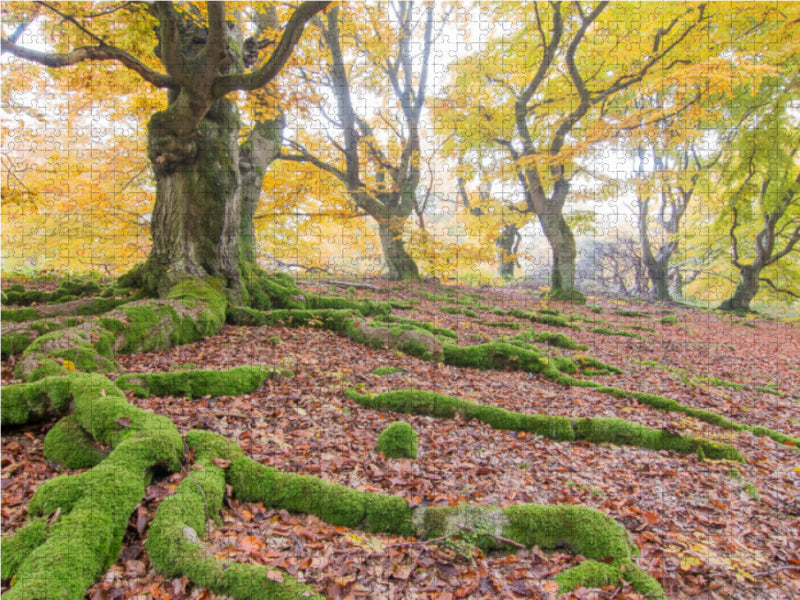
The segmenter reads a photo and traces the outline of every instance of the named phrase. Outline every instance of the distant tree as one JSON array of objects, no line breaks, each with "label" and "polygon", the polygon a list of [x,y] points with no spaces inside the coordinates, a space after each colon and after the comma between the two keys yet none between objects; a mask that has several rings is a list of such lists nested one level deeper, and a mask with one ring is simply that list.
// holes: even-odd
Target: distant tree
[{"label": "distant tree", "polygon": [[[284,151],[280,159],[306,162],[333,176],[358,211],[368,216],[378,224],[380,241],[390,279],[419,279],[419,268],[407,249],[403,236],[406,223],[417,207],[417,192],[421,176],[421,136],[420,125],[426,96],[434,33],[434,7],[430,3],[423,8],[420,21],[416,20],[419,12],[413,2],[395,2],[356,11],[347,6],[334,7],[324,20],[318,20],[320,31],[319,44],[324,50],[322,60],[328,68],[304,71],[302,82],[318,95],[316,118],[325,122],[326,132],[308,130],[291,137],[288,144],[294,152]],[[354,102],[355,93],[375,95],[374,102]],[[335,116],[329,116],[330,103],[335,103]]]}]

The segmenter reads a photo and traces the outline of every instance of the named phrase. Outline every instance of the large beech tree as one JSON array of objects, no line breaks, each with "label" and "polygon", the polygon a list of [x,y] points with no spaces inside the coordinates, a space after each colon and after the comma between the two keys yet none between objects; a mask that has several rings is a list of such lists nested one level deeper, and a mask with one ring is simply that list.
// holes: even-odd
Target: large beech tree
[{"label": "large beech tree", "polygon": [[[308,21],[330,3],[326,2],[305,2],[292,9],[280,33],[276,9],[269,4],[240,5],[209,1],[203,11],[193,4],[153,3],[126,3],[102,11],[91,5],[34,3],[5,15],[18,20],[12,33],[2,39],[2,53],[59,69],[96,61],[111,61],[136,74],[155,88],[166,90],[169,105],[149,118],[147,152],[156,180],[156,198],[151,224],[153,247],[140,275],[152,292],[165,293],[181,276],[217,276],[234,295],[243,295],[243,261],[254,260],[253,217],[265,169],[278,153],[283,121],[279,111],[255,120],[252,131],[240,146],[240,118],[234,101],[227,97],[236,92],[258,93],[274,79],[288,61]],[[63,35],[53,38],[54,52],[30,49],[18,43],[27,27],[46,27],[47,19],[61,20]],[[141,32],[155,31],[148,47]]]}]

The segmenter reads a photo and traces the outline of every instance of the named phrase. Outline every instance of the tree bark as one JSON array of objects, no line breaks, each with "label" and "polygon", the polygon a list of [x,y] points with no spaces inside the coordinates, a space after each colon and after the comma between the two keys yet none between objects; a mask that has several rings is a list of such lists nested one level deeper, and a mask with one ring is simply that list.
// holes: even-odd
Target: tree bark
[{"label": "tree bark", "polygon": [[505,280],[513,280],[516,261],[513,256],[518,230],[516,226],[512,224],[508,224],[503,229],[501,233],[496,240],[495,245],[498,250],[498,274]]},{"label": "tree bark", "polygon": [[156,177],[156,200],[151,223],[153,246],[147,264],[145,282],[147,286],[161,295],[181,277],[187,275],[199,277],[218,276],[226,288],[236,291],[242,287],[239,266],[239,248],[242,225],[238,142],[239,120],[235,105],[231,100],[222,99],[216,102],[193,131],[191,148],[183,147],[168,155],[165,149],[179,144],[173,128],[161,127],[168,110],[154,115],[148,127],[148,149]]},{"label": "tree bark", "polygon": [[652,247],[648,234],[649,201],[639,199],[639,238],[642,254],[642,259],[652,286],[651,292],[657,300],[668,301],[672,300],[668,280],[670,259],[677,247],[675,242],[669,241],[661,247],[656,255],[653,254]]},{"label": "tree bark", "polygon": [[247,139],[239,148],[240,158],[241,190],[240,237],[239,245],[240,257],[244,261],[255,263],[257,254],[254,218],[259,200],[266,167],[279,156],[281,148],[281,140],[285,124],[284,115],[278,115],[275,119],[258,123],[254,126]]},{"label": "tree bark", "polygon": [[575,289],[575,263],[577,254],[574,236],[561,212],[554,213],[542,212],[538,214],[544,233],[552,250],[553,260],[551,275],[551,289],[556,290],[562,290],[566,291]]},{"label": "tree bark", "polygon": [[740,269],[740,279],[731,297],[727,299],[720,304],[719,309],[724,311],[749,312],[751,303],[758,291],[759,287],[759,277],[761,269],[753,265],[743,265]]},{"label": "tree bark", "polygon": [[384,257],[388,267],[390,280],[406,280],[413,279],[415,280],[420,278],[419,271],[416,263],[406,250],[402,236],[403,231],[402,226],[399,228],[390,224],[379,223],[379,233]]}]

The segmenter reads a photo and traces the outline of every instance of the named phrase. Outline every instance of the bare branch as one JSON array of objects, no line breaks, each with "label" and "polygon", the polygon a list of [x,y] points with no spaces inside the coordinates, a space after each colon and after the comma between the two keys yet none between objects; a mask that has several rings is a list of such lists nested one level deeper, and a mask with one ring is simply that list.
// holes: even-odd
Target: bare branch
[{"label": "bare branch", "polygon": [[759,281],[766,283],[776,291],[776,292],[786,294],[796,298],[800,298],[800,295],[790,290],[784,288],[780,288],[776,287],[774,283],[768,278],[759,278]]},{"label": "bare branch", "polygon": [[143,63],[126,52],[114,46],[81,47],[66,53],[50,53],[33,50],[19,46],[8,39],[2,38],[0,42],[0,51],[10,53],[17,57],[49,67],[65,67],[74,65],[87,60],[95,60],[99,61],[110,60],[117,61],[127,68],[137,73],[146,81],[160,88],[173,88],[178,87],[178,82],[169,75],[154,71]]},{"label": "bare branch", "polygon": [[294,12],[289,20],[278,44],[273,53],[265,65],[256,71],[244,74],[232,74],[219,77],[214,84],[212,92],[215,97],[220,98],[232,91],[237,90],[249,91],[263,87],[277,75],[289,59],[308,22],[313,16],[327,8],[331,1],[305,1]]},{"label": "bare branch", "polygon": [[104,40],[87,29],[82,25],[71,15],[66,14],[45,2],[37,1],[36,4],[44,7],[60,16],[65,20],[70,22],[76,26],[81,31],[100,45],[105,47],[106,43]]}]

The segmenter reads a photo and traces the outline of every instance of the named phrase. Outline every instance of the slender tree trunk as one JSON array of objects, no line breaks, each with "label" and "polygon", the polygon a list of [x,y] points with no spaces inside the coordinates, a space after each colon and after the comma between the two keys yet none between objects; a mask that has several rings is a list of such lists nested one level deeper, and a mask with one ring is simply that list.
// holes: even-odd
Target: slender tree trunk
[{"label": "slender tree trunk", "polygon": [[750,312],[750,304],[758,292],[759,286],[759,276],[762,269],[756,265],[745,265],[740,268],[740,279],[731,297],[727,299],[720,304],[719,309],[725,311],[739,311]]},{"label": "slender tree trunk", "polygon": [[402,237],[402,228],[394,227],[390,224],[379,223],[379,231],[382,249],[389,271],[389,280],[400,280],[419,279],[419,271],[415,261],[407,252]]},{"label": "slender tree trunk", "polygon": [[151,223],[153,246],[147,263],[145,281],[149,288],[162,293],[182,276],[217,276],[225,287],[235,291],[241,287],[239,264],[239,244],[242,231],[238,139],[239,121],[234,102],[224,99],[214,104],[194,131],[193,150],[174,160],[164,160],[164,153],[155,154],[152,147],[164,146],[162,131],[157,125],[158,119],[151,120],[148,143],[156,177],[156,200]]},{"label": "slender tree trunk", "polygon": [[259,201],[266,168],[278,155],[281,149],[281,140],[285,122],[284,115],[280,115],[273,120],[257,123],[239,149],[240,155],[241,190],[240,237],[240,256],[243,261],[256,263],[256,239],[254,223],[254,217]]},{"label": "slender tree trunk", "polygon": [[542,212],[538,214],[544,233],[551,247],[553,258],[553,264],[551,274],[551,289],[556,290],[570,290],[575,289],[575,263],[577,254],[574,236],[562,214]]},{"label": "slender tree trunk", "polygon": [[496,240],[495,245],[498,250],[499,275],[505,280],[513,279],[514,275],[515,261],[513,257],[515,244],[518,231],[516,225],[510,224],[504,227],[501,234]]}]

